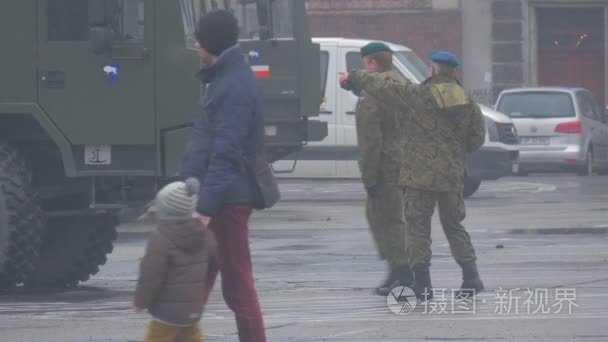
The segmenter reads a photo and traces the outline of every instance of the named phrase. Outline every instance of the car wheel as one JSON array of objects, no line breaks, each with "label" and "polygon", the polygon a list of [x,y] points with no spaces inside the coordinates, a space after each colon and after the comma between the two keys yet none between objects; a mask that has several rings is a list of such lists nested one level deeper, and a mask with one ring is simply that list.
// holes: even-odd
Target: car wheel
[{"label": "car wheel", "polygon": [[593,173],[593,154],[591,150],[589,150],[584,164],[581,168],[578,173],[581,176],[591,176]]},{"label": "car wheel", "polygon": [[464,185],[464,189],[463,194],[464,198],[468,198],[474,194],[479,188],[481,184],[481,180],[474,179],[467,177],[465,179]]}]

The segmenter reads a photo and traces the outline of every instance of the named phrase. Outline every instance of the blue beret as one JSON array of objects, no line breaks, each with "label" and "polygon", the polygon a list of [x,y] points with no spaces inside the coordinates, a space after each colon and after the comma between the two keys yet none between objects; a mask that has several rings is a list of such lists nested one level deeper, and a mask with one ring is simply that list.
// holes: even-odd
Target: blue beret
[{"label": "blue beret", "polygon": [[449,65],[453,67],[457,67],[461,64],[460,63],[458,59],[455,55],[450,52],[446,51],[434,51],[429,54],[429,59],[436,63],[445,64]]},{"label": "blue beret", "polygon": [[360,49],[361,54],[362,58],[372,54],[380,52],[388,52],[392,53],[393,52],[390,48],[389,46],[384,43],[380,42],[372,42],[367,44]]}]

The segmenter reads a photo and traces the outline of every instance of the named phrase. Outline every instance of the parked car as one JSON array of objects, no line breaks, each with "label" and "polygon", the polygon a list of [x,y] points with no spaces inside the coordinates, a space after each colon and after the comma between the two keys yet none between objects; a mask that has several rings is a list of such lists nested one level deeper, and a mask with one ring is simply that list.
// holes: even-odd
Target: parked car
[{"label": "parked car", "polygon": [[[290,178],[361,178],[357,160],[357,140],[355,118],[356,96],[341,89],[338,80],[338,73],[356,69],[364,69],[359,49],[371,40],[334,38],[314,38],[313,41],[321,46],[322,91],[323,100],[320,110],[320,119],[328,122],[329,134],[322,142],[309,143],[299,154],[275,163],[274,168],[278,171],[291,171],[287,173],[279,173],[279,177]],[[511,175],[517,170],[519,151],[517,133],[511,119],[505,115],[485,106],[481,106],[488,130],[486,141],[480,150],[467,156],[467,178],[465,184],[466,188],[464,192],[467,197],[476,192],[483,180],[492,180]],[[395,53],[394,68],[415,83],[423,82],[429,75],[428,65],[407,47],[386,42]]]},{"label": "parked car", "polygon": [[544,87],[542,88],[519,88],[502,91],[497,101],[496,108],[511,117],[519,133],[521,141],[520,152],[520,172],[524,174],[531,172],[561,171],[565,170],[574,171],[583,176],[590,175],[595,172],[606,174],[608,170],[608,118],[603,110],[599,108],[590,91],[582,88]]},{"label": "parked car", "polygon": [[513,175],[519,173],[519,136],[514,124],[508,116],[487,106],[479,104],[481,110],[485,118],[486,124],[486,140],[482,148],[475,152],[467,154],[466,159],[466,172],[464,194],[465,197],[469,197],[475,193],[480,186],[482,181],[497,180],[504,177]]}]

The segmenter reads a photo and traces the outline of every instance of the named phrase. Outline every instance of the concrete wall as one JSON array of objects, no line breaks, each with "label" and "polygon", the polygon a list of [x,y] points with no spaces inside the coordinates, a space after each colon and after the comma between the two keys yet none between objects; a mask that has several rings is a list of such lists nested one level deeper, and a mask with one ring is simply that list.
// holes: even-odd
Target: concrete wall
[{"label": "concrete wall", "polygon": [[492,25],[491,2],[487,0],[466,0],[462,2],[462,29],[463,33],[462,50],[462,77],[465,86],[476,101],[486,104],[490,104],[493,102],[492,87],[493,72],[492,65]]}]

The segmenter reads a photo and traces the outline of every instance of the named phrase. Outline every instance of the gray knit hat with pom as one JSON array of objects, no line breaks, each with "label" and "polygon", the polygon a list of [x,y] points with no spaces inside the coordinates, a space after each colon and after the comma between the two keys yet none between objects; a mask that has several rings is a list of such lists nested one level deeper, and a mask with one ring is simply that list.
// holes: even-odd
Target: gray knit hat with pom
[{"label": "gray knit hat with pom", "polygon": [[158,192],[153,205],[150,209],[158,220],[184,220],[191,219],[193,214],[196,209],[200,184],[196,178],[189,178],[184,182],[174,182],[167,185]]}]

